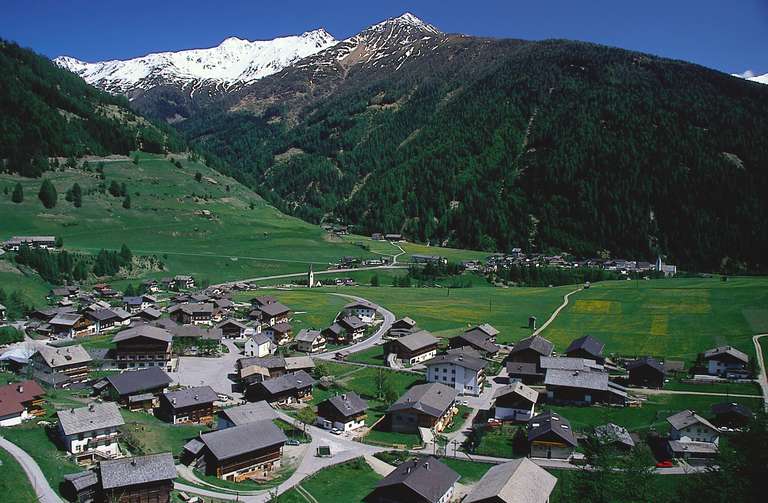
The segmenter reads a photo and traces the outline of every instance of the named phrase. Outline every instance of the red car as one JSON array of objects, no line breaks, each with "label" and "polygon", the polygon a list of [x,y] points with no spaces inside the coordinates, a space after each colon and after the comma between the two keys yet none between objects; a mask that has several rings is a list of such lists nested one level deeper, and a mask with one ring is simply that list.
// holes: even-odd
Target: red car
[{"label": "red car", "polygon": [[655,466],[658,468],[670,468],[674,466],[672,461],[670,460],[662,460],[664,461],[657,462]]}]

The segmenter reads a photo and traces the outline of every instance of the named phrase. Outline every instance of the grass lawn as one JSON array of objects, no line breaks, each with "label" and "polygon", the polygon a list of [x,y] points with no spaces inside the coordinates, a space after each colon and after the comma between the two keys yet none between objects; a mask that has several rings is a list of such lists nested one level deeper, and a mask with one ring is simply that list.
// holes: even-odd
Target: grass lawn
[{"label": "grass lawn", "polygon": [[402,395],[406,390],[415,384],[425,382],[422,375],[384,369],[367,368],[351,375],[343,383],[345,388],[355,392],[364,397],[377,397],[376,381],[380,372],[384,373],[388,381],[398,393],[398,396]]},{"label": "grass lawn", "polygon": [[415,433],[402,433],[386,431],[378,429],[372,429],[364,438],[365,443],[376,445],[389,446],[395,447],[404,446],[408,448],[416,447],[421,445],[421,439],[419,434]]},{"label": "grass lawn", "polygon": [[558,412],[571,422],[574,429],[582,431],[592,427],[612,422],[625,427],[631,431],[644,431],[653,430],[665,433],[668,429],[667,417],[682,410],[691,409],[706,417],[711,417],[710,409],[713,404],[725,401],[734,401],[746,405],[754,411],[759,409],[762,403],[762,399],[733,398],[710,396],[684,395],[650,395],[641,408],[597,406],[584,407],[568,406],[555,406],[547,407]]},{"label": "grass lawn", "polygon": [[[40,467],[51,487],[59,494],[64,475],[81,471],[83,469],[72,462],[64,451],[58,449],[56,445],[49,438],[44,427],[38,425],[36,420],[17,426],[5,428],[0,428],[1,435],[27,452],[36,462]],[[0,470],[0,474],[6,470],[5,465]]]},{"label": "grass lawn", "polygon": [[512,458],[521,457],[514,452],[513,445],[513,438],[518,429],[525,426],[516,426],[507,424],[496,428],[486,428],[479,430],[475,429],[475,439],[479,438],[479,443],[470,451],[474,454],[501,457]]},{"label": "grass lawn", "polygon": [[748,394],[760,396],[761,392],[759,385],[756,383],[723,383],[701,384],[685,383],[675,379],[671,379],[669,383],[664,383],[664,389],[669,390],[719,393]]},{"label": "grass lawn", "polygon": [[138,451],[137,454],[149,454],[169,451],[175,456],[179,455],[184,444],[189,440],[197,436],[199,432],[209,431],[208,427],[201,425],[175,425],[164,422],[147,413],[139,412],[132,412],[125,409],[120,409],[126,424],[121,430],[131,437],[123,437],[123,445],[130,444],[131,451]]},{"label": "grass lawn", "polygon": [[0,461],[3,465],[0,469],[0,493],[4,494],[3,499],[4,503],[25,503],[37,501],[37,498],[33,488],[26,474],[19,463],[6,451],[0,447]]},{"label": "grass lawn", "polygon": [[257,291],[241,292],[237,293],[234,300],[241,302],[246,302],[250,299],[257,296],[268,295],[274,296],[278,301],[291,308],[294,312],[292,323],[295,333],[304,328],[310,328],[323,329],[332,324],[336,316],[350,300],[336,295],[327,295],[335,290],[324,288],[318,291],[325,294],[318,295],[317,290],[303,289],[284,290],[272,289],[261,289]]},{"label": "grass lawn", "polygon": [[457,413],[454,417],[451,424],[442,432],[444,433],[451,433],[456,431],[461,428],[472,412],[474,410],[468,406],[460,405],[458,407],[459,411]]},{"label": "grass lawn", "polygon": [[451,458],[446,457],[439,460],[455,471],[461,476],[460,483],[464,484],[468,484],[476,482],[481,479],[490,468],[495,465],[491,464]]},{"label": "grass lawn", "polygon": [[[382,477],[371,469],[363,459],[360,458],[322,470],[301,482],[300,487],[320,503],[358,503],[371,491]],[[305,497],[300,494],[299,490],[294,488],[278,497],[277,503],[307,503]],[[340,488],[340,481],[343,481],[343,492]]]},{"label": "grass lawn", "polygon": [[723,282],[719,278],[667,279],[644,281],[611,281],[598,283],[571,298],[571,302],[542,334],[554,343],[557,351],[563,351],[571,340],[586,334],[594,335],[606,343],[606,353],[627,356],[648,355],[684,360],[691,363],[701,351],[720,345],[732,345],[754,357],[752,335],[768,331],[768,277],[744,277]]},{"label": "grass lawn", "polygon": [[352,362],[361,363],[372,365],[385,365],[386,363],[384,359],[383,350],[382,346],[375,346],[350,354],[346,359]]}]

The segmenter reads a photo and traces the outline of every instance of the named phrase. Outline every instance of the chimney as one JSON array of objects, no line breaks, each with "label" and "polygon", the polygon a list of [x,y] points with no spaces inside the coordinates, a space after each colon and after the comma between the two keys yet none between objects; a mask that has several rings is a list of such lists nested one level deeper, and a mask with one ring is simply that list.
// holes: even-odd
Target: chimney
[{"label": "chimney", "polygon": [[171,401],[172,405],[174,405],[175,407],[176,403],[176,398],[172,398]]},{"label": "chimney", "polygon": [[427,470],[429,470],[429,462],[425,462],[424,467]]},{"label": "chimney", "polygon": [[194,395],[194,400],[198,401],[197,400],[199,399],[199,395],[197,394]]},{"label": "chimney", "polygon": [[136,465],[137,467],[137,462],[135,458],[135,457],[131,459],[131,465],[135,467]]},{"label": "chimney", "polygon": [[95,409],[94,405],[92,404],[91,403],[88,407],[88,410],[91,412],[93,412]]},{"label": "chimney", "polygon": [[341,395],[343,400],[347,400],[347,396],[345,392],[344,394]]},{"label": "chimney", "polygon": [[24,392],[24,388],[22,384],[18,385],[17,389],[19,393],[23,393]]}]

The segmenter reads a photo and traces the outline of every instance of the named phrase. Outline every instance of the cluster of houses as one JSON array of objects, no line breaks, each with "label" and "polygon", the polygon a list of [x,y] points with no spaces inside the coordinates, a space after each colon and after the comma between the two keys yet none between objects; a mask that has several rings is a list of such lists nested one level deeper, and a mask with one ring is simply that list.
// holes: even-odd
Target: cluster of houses
[{"label": "cluster of houses", "polygon": [[480,267],[485,273],[496,272],[502,269],[508,269],[512,267],[540,267],[545,266],[563,268],[593,268],[616,272],[625,275],[632,273],[660,272],[667,276],[673,276],[677,273],[676,266],[664,263],[660,256],[655,263],[643,261],[620,259],[609,259],[595,258],[576,260],[568,255],[548,255],[536,253],[525,253],[519,248],[515,248],[508,254],[495,254],[486,258],[485,264]]},{"label": "cluster of houses", "polygon": [[3,249],[7,251],[19,251],[22,246],[26,246],[32,249],[51,249],[55,248],[56,240],[56,236],[13,236],[2,243]]}]

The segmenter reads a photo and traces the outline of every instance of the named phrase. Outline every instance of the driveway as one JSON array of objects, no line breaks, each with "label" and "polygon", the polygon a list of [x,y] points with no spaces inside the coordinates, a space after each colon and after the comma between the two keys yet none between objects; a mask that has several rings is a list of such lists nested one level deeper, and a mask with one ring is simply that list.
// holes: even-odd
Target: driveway
[{"label": "driveway", "polygon": [[235,372],[235,363],[242,356],[233,341],[224,338],[223,342],[230,351],[218,357],[179,357],[176,371],[169,374],[174,383],[186,386],[195,386],[210,385],[217,393],[223,393],[238,398],[242,398],[242,393],[233,391],[235,383],[228,376]]}]

